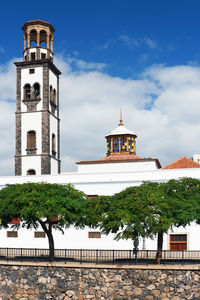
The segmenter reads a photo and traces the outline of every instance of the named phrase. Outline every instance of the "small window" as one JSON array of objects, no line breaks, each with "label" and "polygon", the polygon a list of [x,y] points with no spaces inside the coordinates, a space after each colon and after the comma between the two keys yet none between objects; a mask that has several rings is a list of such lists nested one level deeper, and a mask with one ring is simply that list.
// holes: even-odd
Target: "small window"
[{"label": "small window", "polygon": [[34,131],[29,131],[27,134],[27,150],[35,150],[36,148],[36,132]]},{"label": "small window", "polygon": [[25,61],[29,60],[27,59],[27,55],[26,54],[24,58],[25,60]]},{"label": "small window", "polygon": [[40,85],[37,81],[36,83],[34,83],[31,89],[31,99],[39,99],[40,95]]},{"label": "small window", "polygon": [[35,231],[34,234],[34,238],[45,238],[46,236],[45,232],[43,231]]},{"label": "small window", "polygon": [[182,242],[187,241],[187,235],[185,234],[171,234],[170,237],[171,238],[171,242]]},{"label": "small window", "polygon": [[10,238],[17,238],[18,236],[18,231],[7,231],[7,237]]},{"label": "small window", "polygon": [[50,87],[50,102],[53,102],[53,89],[51,84]]},{"label": "small window", "polygon": [[56,152],[56,138],[55,134],[52,134],[52,155],[55,156]]},{"label": "small window", "polygon": [[25,84],[24,89],[24,100],[30,100],[31,96],[31,88],[30,84]]},{"label": "small window", "polygon": [[35,53],[31,53],[31,59],[32,61],[35,60]]},{"label": "small window", "polygon": [[170,250],[173,251],[180,251],[187,250],[187,234],[170,234]]},{"label": "small window", "polygon": [[36,171],[33,169],[29,169],[27,172],[28,177],[29,176],[34,175],[36,175]]},{"label": "small window", "polygon": [[41,53],[41,57],[42,59],[46,59],[46,54],[45,53]]},{"label": "small window", "polygon": [[101,237],[101,232],[88,232],[88,238],[96,238],[100,239]]},{"label": "small window", "polygon": [[29,74],[34,74],[35,73],[35,69],[29,69]]},{"label": "small window", "polygon": [[54,88],[53,93],[53,102],[56,106],[57,103],[57,100],[56,91]]}]

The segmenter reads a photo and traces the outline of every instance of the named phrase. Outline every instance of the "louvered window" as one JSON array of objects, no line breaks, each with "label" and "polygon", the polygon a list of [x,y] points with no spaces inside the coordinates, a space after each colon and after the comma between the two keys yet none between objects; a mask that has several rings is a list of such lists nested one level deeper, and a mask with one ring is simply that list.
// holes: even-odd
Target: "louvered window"
[{"label": "louvered window", "polygon": [[10,238],[17,238],[18,236],[18,231],[7,231],[7,237]]},{"label": "louvered window", "polygon": [[27,135],[27,150],[31,150],[36,149],[36,135],[35,131],[29,131]]},{"label": "louvered window", "polygon": [[45,232],[43,231],[35,231],[34,234],[34,238],[45,238],[46,236]]},{"label": "louvered window", "polygon": [[97,239],[101,238],[101,232],[88,232],[88,238],[99,238]]}]

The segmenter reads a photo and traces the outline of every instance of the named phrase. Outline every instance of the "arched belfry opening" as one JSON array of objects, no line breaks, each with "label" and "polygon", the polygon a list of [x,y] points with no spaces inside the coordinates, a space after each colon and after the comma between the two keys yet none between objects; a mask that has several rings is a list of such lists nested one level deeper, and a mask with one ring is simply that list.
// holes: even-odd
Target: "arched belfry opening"
[{"label": "arched belfry opening", "polygon": [[34,47],[37,46],[37,31],[34,29],[33,28],[30,32],[30,47]]},{"label": "arched belfry opening", "polygon": [[47,48],[48,44],[47,46],[47,32],[45,30],[41,30],[40,33],[40,39],[39,43],[40,41],[40,46]]},{"label": "arched belfry opening", "polygon": [[39,20],[33,20],[25,23],[22,28],[24,35],[24,52],[23,50],[24,59],[15,63],[17,70],[17,77],[16,122],[16,142],[15,165],[15,175],[20,175],[25,176],[29,175],[56,174],[60,174],[60,130],[59,107],[59,77],[61,73],[54,64],[53,59],[53,36],[55,30],[51,24],[47,22]]}]

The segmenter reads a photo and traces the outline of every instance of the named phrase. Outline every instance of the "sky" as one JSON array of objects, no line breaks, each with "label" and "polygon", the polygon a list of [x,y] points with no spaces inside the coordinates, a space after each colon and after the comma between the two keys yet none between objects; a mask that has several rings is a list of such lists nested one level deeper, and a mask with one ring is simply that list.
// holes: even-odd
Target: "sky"
[{"label": "sky", "polygon": [[200,24],[200,1],[194,0],[187,1],[183,0],[122,0],[104,0],[36,1],[28,2],[23,0],[15,1],[8,1],[1,2],[0,13],[0,26],[1,30],[0,47],[0,138],[2,142],[0,149],[0,175],[14,175],[15,132],[16,71],[13,62],[17,60],[22,60],[23,50],[23,33],[21,28],[26,21],[40,19],[51,23],[56,30],[54,34],[54,63],[61,70],[60,85],[61,148],[62,171],[71,171],[76,170],[76,161],[85,160],[94,160],[104,157],[106,153],[105,135],[119,124],[120,107],[123,112],[123,120],[126,127],[138,135],[136,148],[137,156],[158,158],[163,166],[183,156],[192,157],[193,154],[200,153],[200,36],[199,32]]}]

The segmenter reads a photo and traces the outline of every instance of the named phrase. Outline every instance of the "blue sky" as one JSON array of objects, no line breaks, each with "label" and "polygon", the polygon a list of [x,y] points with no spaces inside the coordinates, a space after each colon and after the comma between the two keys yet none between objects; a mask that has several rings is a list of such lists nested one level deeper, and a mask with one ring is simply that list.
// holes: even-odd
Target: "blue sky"
[{"label": "blue sky", "polygon": [[22,32],[20,29],[24,22],[33,19],[41,19],[51,22],[56,29],[55,40],[55,48],[57,53],[63,53],[63,55],[75,55],[80,59],[87,61],[97,61],[107,64],[106,72],[113,75],[126,78],[131,77],[136,77],[143,69],[153,64],[165,64],[169,65],[180,64],[198,64],[200,60],[199,49],[200,44],[199,40],[200,17],[199,19],[200,5],[200,1],[170,0],[166,1],[154,0],[127,1],[115,0],[100,1],[94,0],[74,1],[39,1],[29,2],[21,0],[19,1],[5,1],[1,2],[0,20],[1,29],[0,50],[0,62],[5,62],[10,58],[16,56],[21,56],[22,48]]},{"label": "blue sky", "polygon": [[63,72],[60,81],[61,146],[62,171],[75,170],[75,161],[99,159],[105,155],[106,149],[104,136],[118,125],[120,107],[122,109],[125,126],[137,134],[137,155],[144,157],[157,157],[163,166],[182,156],[192,157],[193,153],[200,153],[200,141],[199,137],[200,127],[200,17],[200,1],[170,0],[143,0],[137,1],[105,0],[41,1],[13,1],[1,2],[0,13],[0,26],[1,30],[0,47],[0,103],[1,107],[0,122],[0,140],[5,140],[0,149],[0,175],[9,175],[14,173],[15,133],[15,100],[16,76],[13,61],[22,57],[23,45],[23,33],[21,28],[26,21],[40,19],[49,22],[55,27],[54,42],[55,64]]}]

